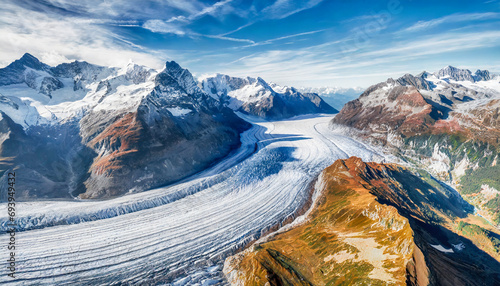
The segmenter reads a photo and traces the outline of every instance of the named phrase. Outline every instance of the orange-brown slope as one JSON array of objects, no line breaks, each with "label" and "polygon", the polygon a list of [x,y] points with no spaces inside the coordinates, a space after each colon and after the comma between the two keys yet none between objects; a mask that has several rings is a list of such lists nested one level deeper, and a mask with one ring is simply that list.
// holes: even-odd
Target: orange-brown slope
[{"label": "orange-brown slope", "polygon": [[106,128],[99,134],[89,142],[88,146],[94,149],[106,149],[106,152],[99,154],[97,158],[95,158],[90,170],[98,175],[105,174],[110,174],[112,170],[116,170],[121,168],[122,161],[122,157],[134,152],[138,152],[139,147],[138,144],[141,134],[140,134],[143,128],[141,124],[137,119],[137,113],[129,113],[117,120]]},{"label": "orange-brown slope", "polygon": [[[308,221],[288,231],[277,234],[266,242],[258,244],[226,260],[224,271],[231,285],[339,285],[368,284],[375,285],[477,285],[500,282],[498,261],[475,246],[470,240],[447,229],[455,221],[467,219],[467,213],[461,210],[462,201],[443,190],[432,186],[406,169],[392,164],[363,163],[358,157],[345,160],[338,160],[321,174],[319,179],[324,187],[317,204],[310,214]],[[452,244],[461,245],[452,253],[443,253],[431,245],[453,249]]]},{"label": "orange-brown slope", "polygon": [[428,104],[420,92],[414,87],[398,86],[392,88],[388,94],[384,94],[380,91],[367,90],[360,98],[347,103],[338,114],[333,118],[332,123],[346,125],[363,131],[379,133],[397,132],[406,136],[428,132],[435,121],[436,116],[440,111],[436,110],[431,104]]},{"label": "orange-brown slope", "polygon": [[[408,276],[417,284],[426,285],[427,273],[423,257],[413,241],[413,234],[408,220],[399,214],[396,208],[377,202],[376,198],[364,184],[367,184],[361,177],[374,171],[382,173],[383,166],[368,166],[359,159],[355,158],[347,160],[339,160],[324,171],[319,180],[324,183],[324,189],[316,207],[310,214],[309,221],[287,232],[277,235],[267,242],[258,245],[228,259],[224,269],[229,280],[234,285],[264,285],[268,282],[272,285],[348,285],[359,284],[384,285],[388,284],[405,285]],[[384,188],[382,181],[375,180],[378,188]]]}]

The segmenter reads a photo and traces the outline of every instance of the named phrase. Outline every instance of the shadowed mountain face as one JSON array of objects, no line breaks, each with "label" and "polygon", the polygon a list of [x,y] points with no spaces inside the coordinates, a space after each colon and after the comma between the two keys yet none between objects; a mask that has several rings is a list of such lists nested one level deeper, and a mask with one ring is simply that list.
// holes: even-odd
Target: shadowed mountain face
[{"label": "shadowed mountain face", "polygon": [[231,150],[239,145],[239,134],[250,125],[238,117],[228,108],[202,91],[190,73],[174,62],[167,62],[165,69],[159,72],[133,64],[121,69],[101,67],[84,62],[76,62],[49,67],[27,53],[19,60],[0,70],[0,135],[0,173],[3,177],[7,172],[15,170],[18,175],[19,200],[28,200],[42,198],[69,198],[76,196],[83,198],[104,198],[140,191],[174,182],[201,170],[228,154]]},{"label": "shadowed mountain face", "polygon": [[478,70],[474,74],[468,70],[447,67],[433,74],[424,72],[416,76],[406,75],[396,80],[390,79],[367,89],[359,98],[346,104],[337,116],[332,120],[332,124],[352,127],[351,132],[376,144],[382,144],[391,149],[399,156],[427,170],[442,180],[448,182],[458,189],[465,199],[478,208],[479,213],[495,224],[500,224],[500,180],[500,168],[497,164],[500,140],[500,78],[491,76],[488,71]]},{"label": "shadowed mountain face", "polygon": [[335,113],[339,112],[328,104],[315,93],[300,92],[292,87],[280,86],[273,83],[269,84],[260,78],[239,78],[218,74],[217,76],[204,79],[202,82],[202,86],[205,91],[213,97],[225,103],[234,110],[268,119],[282,119],[298,115],[316,113]]},{"label": "shadowed mountain face", "polygon": [[[492,247],[498,241],[498,231],[490,227],[483,228],[481,221],[474,221],[475,217],[469,215],[473,209],[451,190],[396,165],[388,164],[364,163],[358,158],[352,157],[346,160],[338,160],[319,176],[316,187],[321,193],[306,222],[273,236],[226,260],[224,271],[231,285],[341,285],[492,285],[497,285],[500,281],[500,268],[498,248]],[[463,231],[466,224],[470,231]]]}]

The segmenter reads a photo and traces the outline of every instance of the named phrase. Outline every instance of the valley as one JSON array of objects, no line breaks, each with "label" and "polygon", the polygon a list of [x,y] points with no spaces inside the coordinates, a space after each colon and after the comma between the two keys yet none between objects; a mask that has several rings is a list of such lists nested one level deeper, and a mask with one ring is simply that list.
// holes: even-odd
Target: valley
[{"label": "valley", "polygon": [[[357,156],[366,161],[392,160],[376,150],[357,141],[335,133],[328,129],[329,116],[319,115],[307,115],[279,121],[268,121],[243,115],[241,116],[255,125],[242,134],[242,146],[231,156],[211,168],[172,186],[103,201],[37,201],[20,203],[18,218],[20,223],[18,256],[23,258],[19,263],[19,280],[26,285],[82,285],[92,283],[106,284],[111,282],[132,283],[150,283],[171,282],[175,285],[188,285],[210,281],[224,281],[222,270],[224,259],[271,229],[294,216],[309,199],[309,185],[318,174],[337,159]],[[2,228],[6,226],[7,217],[1,216]],[[1,283],[8,283],[5,277],[1,277]]]}]

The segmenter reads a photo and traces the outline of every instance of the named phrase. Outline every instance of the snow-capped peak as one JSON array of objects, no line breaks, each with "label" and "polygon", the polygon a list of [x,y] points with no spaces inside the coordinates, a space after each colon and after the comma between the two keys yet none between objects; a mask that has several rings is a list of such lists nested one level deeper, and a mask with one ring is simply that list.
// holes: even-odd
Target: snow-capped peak
[{"label": "snow-capped peak", "polygon": [[167,74],[177,81],[177,82],[184,90],[190,94],[197,94],[201,93],[201,89],[198,86],[198,84],[191,73],[187,69],[183,69],[179,64],[174,61],[167,61],[165,65],[165,69],[161,73]]},{"label": "snow-capped peak", "polygon": [[457,81],[467,81],[472,82],[483,81],[487,81],[491,79],[490,74],[488,70],[482,70],[478,69],[474,74],[468,69],[461,69],[451,66],[447,66],[442,69],[434,73],[433,75],[440,79],[449,79]]},{"label": "snow-capped peak", "polygon": [[434,74],[436,77],[440,79],[449,78],[456,81],[468,81],[473,82],[475,81],[470,70],[466,69],[459,69],[452,66],[446,66]]},{"label": "snow-capped peak", "polygon": [[128,64],[117,72],[120,75],[124,75],[127,80],[131,81],[135,84],[137,84],[145,82],[150,79],[152,75],[156,74],[156,71],[152,69],[145,66],[139,65],[135,63],[130,60]]}]

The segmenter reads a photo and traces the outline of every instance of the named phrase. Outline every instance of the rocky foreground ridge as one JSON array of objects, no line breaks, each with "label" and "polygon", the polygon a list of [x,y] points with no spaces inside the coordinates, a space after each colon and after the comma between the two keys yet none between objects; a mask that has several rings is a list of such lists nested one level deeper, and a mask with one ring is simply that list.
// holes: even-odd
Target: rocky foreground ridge
[{"label": "rocky foreground ridge", "polygon": [[242,252],[226,259],[224,272],[231,285],[495,285],[500,283],[500,232],[472,214],[472,208],[453,191],[428,178],[423,177],[397,165],[389,164],[366,163],[355,157],[344,160],[338,160],[322,172],[316,185],[321,193],[307,221],[287,231],[275,234],[263,242],[259,242]]}]

